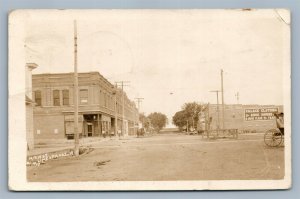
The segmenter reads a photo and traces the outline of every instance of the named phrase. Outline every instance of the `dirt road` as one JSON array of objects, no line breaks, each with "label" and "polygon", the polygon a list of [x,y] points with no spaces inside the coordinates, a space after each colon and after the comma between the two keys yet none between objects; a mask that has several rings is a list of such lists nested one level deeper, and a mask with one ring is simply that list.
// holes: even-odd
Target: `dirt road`
[{"label": "dirt road", "polygon": [[94,151],[79,157],[71,157],[61,160],[52,160],[38,167],[28,167],[28,181],[47,181],[51,182],[64,181],[126,181],[171,180],[237,180],[266,179],[282,179],[284,176],[284,147],[276,148],[269,148],[264,145],[262,135],[246,135],[240,136],[238,140],[230,139],[209,140],[203,139],[199,136],[172,134],[165,134],[148,137],[138,138],[124,138],[120,140],[110,140],[93,145]]}]

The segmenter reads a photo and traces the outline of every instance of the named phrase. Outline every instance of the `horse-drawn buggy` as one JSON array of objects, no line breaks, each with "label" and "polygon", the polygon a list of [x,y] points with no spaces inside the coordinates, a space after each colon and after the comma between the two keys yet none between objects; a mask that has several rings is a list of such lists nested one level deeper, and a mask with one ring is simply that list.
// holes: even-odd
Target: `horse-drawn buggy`
[{"label": "horse-drawn buggy", "polygon": [[276,113],[275,116],[276,120],[276,124],[277,128],[271,129],[267,131],[266,132],[264,136],[264,141],[267,146],[274,147],[278,147],[283,143],[284,139],[284,114],[282,113]]}]

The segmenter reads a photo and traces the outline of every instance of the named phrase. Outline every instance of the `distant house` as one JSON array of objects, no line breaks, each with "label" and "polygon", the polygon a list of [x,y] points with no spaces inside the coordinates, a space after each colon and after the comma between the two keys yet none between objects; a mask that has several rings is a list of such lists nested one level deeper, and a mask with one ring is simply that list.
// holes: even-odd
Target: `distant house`
[{"label": "distant house", "polygon": [[[118,89],[106,79],[98,72],[78,73],[79,89],[78,88],[79,111],[79,132],[81,137],[99,137],[114,134],[115,130],[123,130],[122,135],[131,135],[135,134],[135,126],[138,122],[138,111],[134,102],[129,100],[125,93]],[[33,75],[33,86],[34,100],[36,104],[34,108],[34,136],[35,140],[46,139],[74,139],[74,88],[73,83],[74,77],[74,73],[57,73],[55,74],[37,74]],[[122,119],[124,115],[124,126],[122,127]],[[124,103],[122,101],[124,94]],[[124,105],[124,114],[122,112]]]},{"label": "distant house", "polygon": [[35,103],[34,102],[32,96],[32,70],[36,68],[37,66],[37,64],[31,63],[27,63],[25,67],[25,94],[26,114],[26,133],[27,145],[27,149],[30,150],[34,148],[34,133],[33,114],[33,108]]}]

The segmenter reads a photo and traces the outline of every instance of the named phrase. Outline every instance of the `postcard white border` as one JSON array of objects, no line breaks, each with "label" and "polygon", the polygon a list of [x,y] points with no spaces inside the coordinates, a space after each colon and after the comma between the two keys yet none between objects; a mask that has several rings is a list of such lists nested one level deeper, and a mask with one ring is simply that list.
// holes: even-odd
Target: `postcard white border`
[{"label": "postcard white border", "polygon": [[[288,36],[284,38],[285,48],[283,73],[285,121],[285,176],[283,180],[231,180],[193,181],[141,181],[87,182],[53,182],[49,183],[35,182],[27,182],[26,177],[26,134],[24,133],[26,128],[25,119],[25,54],[23,48],[24,44],[20,35],[24,34],[24,21],[30,16],[30,12],[38,12],[42,13],[49,12],[57,12],[58,14],[74,16],[80,12],[97,12],[100,10],[69,10],[65,11],[53,10],[17,10],[11,12],[9,16],[9,76],[9,107],[8,111],[9,117],[9,134],[8,138],[9,148],[9,189],[17,191],[29,191],[74,190],[166,190],[235,190],[287,189],[291,187],[291,117],[291,52],[290,29],[290,24],[284,30]],[[290,19],[290,11],[285,9],[275,9],[286,16]],[[271,9],[262,9],[260,13],[267,13]],[[132,10],[117,10],[120,12],[129,12]],[[104,12],[108,12],[112,10],[101,10]],[[230,12],[230,10],[218,10],[221,11]],[[153,10],[145,10],[143,11],[152,12]],[[155,10],[153,11],[166,11],[164,10]]]}]

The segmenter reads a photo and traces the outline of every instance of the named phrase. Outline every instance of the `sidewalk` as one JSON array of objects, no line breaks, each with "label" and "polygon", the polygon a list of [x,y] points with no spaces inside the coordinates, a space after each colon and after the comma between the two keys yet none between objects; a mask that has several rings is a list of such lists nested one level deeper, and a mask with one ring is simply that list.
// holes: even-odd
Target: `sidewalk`
[{"label": "sidewalk", "polygon": [[[41,140],[36,142],[36,148],[27,152],[27,160],[26,165],[29,166],[40,166],[41,164],[45,164],[48,160],[64,158],[64,157],[73,156],[74,154],[74,140]],[[79,141],[79,145],[80,147],[84,147],[102,142],[113,140],[119,140],[119,137],[105,137],[107,138],[99,137],[90,137],[88,138],[81,138]]]},{"label": "sidewalk", "polygon": [[[68,150],[70,150],[74,148],[74,140],[67,140],[63,139],[65,140],[47,140],[46,143],[42,141],[37,141],[33,150],[27,151],[27,157],[34,156],[43,155],[41,154],[53,153]],[[115,140],[119,138],[115,136],[110,138],[108,137],[105,138],[101,137],[96,137],[82,138],[78,141],[80,142],[79,145],[81,146],[85,146],[93,144],[110,140]]]}]

